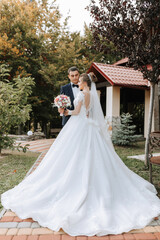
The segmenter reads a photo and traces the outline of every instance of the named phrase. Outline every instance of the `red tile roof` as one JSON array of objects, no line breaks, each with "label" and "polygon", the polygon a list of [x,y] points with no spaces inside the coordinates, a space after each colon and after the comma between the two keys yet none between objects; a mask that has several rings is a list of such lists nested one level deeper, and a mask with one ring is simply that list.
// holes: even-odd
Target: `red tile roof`
[{"label": "red tile roof", "polygon": [[[128,58],[126,58],[128,57],[124,58],[114,63],[113,65],[119,66],[123,66],[121,65],[128,63]],[[147,67],[148,70],[151,70],[152,68],[151,64],[148,64]]]},{"label": "red tile roof", "polygon": [[141,72],[132,68],[120,66],[111,65],[107,64],[97,63],[93,62],[88,72],[91,72],[93,68],[97,70],[111,85],[123,86],[128,87],[143,87],[148,88],[150,85],[149,81],[143,78],[143,76]]}]

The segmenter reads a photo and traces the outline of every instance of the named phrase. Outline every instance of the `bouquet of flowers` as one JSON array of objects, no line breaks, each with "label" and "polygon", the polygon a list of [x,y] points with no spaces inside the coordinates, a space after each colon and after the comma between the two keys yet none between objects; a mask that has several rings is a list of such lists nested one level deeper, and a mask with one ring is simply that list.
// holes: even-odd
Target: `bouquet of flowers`
[{"label": "bouquet of flowers", "polygon": [[[59,108],[63,108],[65,111],[66,108],[71,106],[71,102],[70,97],[69,97],[65,95],[58,95],[58,96],[54,98],[54,106],[58,107]],[[63,114],[60,114],[60,116],[63,116]]]}]

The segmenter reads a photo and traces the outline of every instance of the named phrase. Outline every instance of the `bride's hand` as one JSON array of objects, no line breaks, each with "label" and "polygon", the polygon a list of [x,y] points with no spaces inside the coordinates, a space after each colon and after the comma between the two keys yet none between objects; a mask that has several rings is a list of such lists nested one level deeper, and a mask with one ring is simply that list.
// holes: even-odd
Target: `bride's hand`
[{"label": "bride's hand", "polygon": [[64,108],[58,108],[58,112],[61,114],[65,113],[64,112]]}]

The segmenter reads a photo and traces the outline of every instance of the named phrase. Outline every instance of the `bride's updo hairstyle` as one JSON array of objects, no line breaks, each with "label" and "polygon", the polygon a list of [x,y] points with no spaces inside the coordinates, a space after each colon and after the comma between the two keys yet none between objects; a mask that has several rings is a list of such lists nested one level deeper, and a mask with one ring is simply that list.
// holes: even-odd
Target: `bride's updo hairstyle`
[{"label": "bride's updo hairstyle", "polygon": [[90,74],[85,73],[81,74],[80,77],[80,79],[81,77],[84,83],[85,81],[90,89],[91,86],[91,79],[93,82],[97,82],[98,81],[96,75],[92,72],[88,73]]}]

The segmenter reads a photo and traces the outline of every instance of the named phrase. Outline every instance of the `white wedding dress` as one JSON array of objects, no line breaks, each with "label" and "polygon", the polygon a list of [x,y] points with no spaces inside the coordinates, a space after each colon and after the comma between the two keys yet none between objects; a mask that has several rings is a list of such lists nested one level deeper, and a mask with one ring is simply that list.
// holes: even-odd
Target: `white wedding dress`
[{"label": "white wedding dress", "polygon": [[154,186],[129,169],[118,156],[111,145],[107,140],[96,122],[86,116],[86,110],[83,92],[80,92],[74,101],[75,107],[80,100],[83,102],[79,115],[73,115],[61,131],[37,169],[20,183],[12,189],[2,194],[2,204],[6,209],[10,209],[16,213],[21,219],[32,218],[40,223],[40,225],[51,229],[58,232],[61,227],[67,233],[72,236],[84,235],[89,236],[95,235],[100,236],[111,234],[118,234],[135,229],[143,228],[153,220],[153,218],[160,214],[160,199],[156,196],[157,192]]}]

